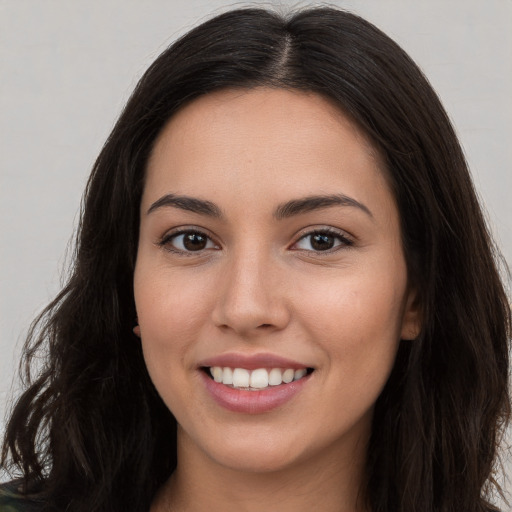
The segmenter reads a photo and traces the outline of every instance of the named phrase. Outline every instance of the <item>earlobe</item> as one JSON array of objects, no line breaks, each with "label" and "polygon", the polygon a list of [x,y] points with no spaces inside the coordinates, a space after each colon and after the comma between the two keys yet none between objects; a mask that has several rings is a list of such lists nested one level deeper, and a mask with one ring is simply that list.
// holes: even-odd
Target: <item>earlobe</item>
[{"label": "earlobe", "polygon": [[140,338],[141,337],[141,333],[140,326],[137,324],[133,329],[133,333],[138,337]]},{"label": "earlobe", "polygon": [[410,290],[406,302],[403,316],[401,333],[400,338],[403,340],[415,340],[419,335],[421,331],[423,323],[422,310],[418,294],[416,290]]}]

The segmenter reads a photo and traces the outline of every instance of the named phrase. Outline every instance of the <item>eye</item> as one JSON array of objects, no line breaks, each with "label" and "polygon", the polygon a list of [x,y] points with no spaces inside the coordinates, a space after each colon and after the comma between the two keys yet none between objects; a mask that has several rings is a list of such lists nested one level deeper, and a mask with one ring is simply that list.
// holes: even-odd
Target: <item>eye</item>
[{"label": "eye", "polygon": [[353,245],[353,242],[340,233],[329,230],[315,230],[314,232],[310,232],[303,236],[294,244],[293,249],[320,252],[325,252],[339,248]]},{"label": "eye", "polygon": [[219,247],[206,234],[199,231],[187,230],[165,236],[160,243],[160,245],[165,247],[172,251],[189,253],[192,252],[198,252],[209,249],[218,249]]}]

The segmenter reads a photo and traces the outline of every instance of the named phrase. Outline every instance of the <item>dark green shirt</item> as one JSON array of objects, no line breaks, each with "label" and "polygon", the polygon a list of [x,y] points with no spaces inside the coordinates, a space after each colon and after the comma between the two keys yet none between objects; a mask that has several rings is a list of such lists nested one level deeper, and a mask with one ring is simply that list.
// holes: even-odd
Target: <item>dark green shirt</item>
[{"label": "dark green shirt", "polygon": [[42,503],[31,500],[21,495],[18,490],[19,481],[14,481],[9,483],[0,485],[0,512],[40,512],[42,509]]}]

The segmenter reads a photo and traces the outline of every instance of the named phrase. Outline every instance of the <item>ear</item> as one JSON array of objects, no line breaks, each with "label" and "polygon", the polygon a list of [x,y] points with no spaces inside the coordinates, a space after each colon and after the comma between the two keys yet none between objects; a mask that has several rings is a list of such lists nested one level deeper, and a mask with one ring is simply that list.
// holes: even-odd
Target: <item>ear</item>
[{"label": "ear", "polygon": [[140,338],[141,337],[141,333],[140,326],[137,324],[133,329],[133,333],[138,337]]},{"label": "ear", "polygon": [[423,323],[422,310],[418,294],[416,288],[411,288],[408,292],[402,319],[401,340],[415,340],[419,335],[421,331]]}]

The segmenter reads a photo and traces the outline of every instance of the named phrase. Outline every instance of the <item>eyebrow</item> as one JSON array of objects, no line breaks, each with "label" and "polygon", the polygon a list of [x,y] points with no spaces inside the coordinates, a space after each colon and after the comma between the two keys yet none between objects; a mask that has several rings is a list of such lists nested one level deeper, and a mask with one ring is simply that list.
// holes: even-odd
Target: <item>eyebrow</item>
[{"label": "eyebrow", "polygon": [[182,195],[168,194],[161,197],[150,206],[146,214],[148,214],[162,207],[173,207],[191,212],[216,218],[222,217],[222,213],[219,207],[213,203],[209,201]]},{"label": "eyebrow", "polygon": [[[279,205],[274,212],[274,218],[280,220],[312,211],[335,206],[344,206],[355,207],[361,210],[373,218],[373,215],[369,208],[362,203],[348,196],[341,194],[335,194],[331,195],[316,195],[288,201]],[[147,214],[164,207],[172,207],[215,218],[223,218],[221,209],[213,202],[187,196],[171,194],[166,194],[153,203],[148,209]]]},{"label": "eyebrow", "polygon": [[336,206],[344,206],[355,207],[361,210],[373,218],[373,215],[369,208],[362,203],[352,198],[342,194],[335,194],[331,195],[316,195],[290,201],[278,206],[274,213],[274,217],[279,220],[316,210]]}]

